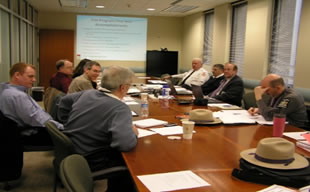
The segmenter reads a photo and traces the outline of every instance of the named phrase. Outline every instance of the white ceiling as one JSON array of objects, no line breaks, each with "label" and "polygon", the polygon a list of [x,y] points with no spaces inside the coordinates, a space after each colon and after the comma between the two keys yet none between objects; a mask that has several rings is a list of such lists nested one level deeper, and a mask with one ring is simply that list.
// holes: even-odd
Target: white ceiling
[{"label": "white ceiling", "polygon": [[[76,13],[99,14],[126,15],[133,15],[156,16],[168,16],[181,17],[189,15],[210,9],[222,4],[232,2],[236,0],[88,0],[88,4],[87,8],[65,7],[60,7],[60,0],[28,0],[29,3],[39,11],[46,12],[67,12]],[[176,5],[181,6],[198,6],[194,9],[184,13],[176,12],[165,11],[165,9],[169,8],[173,2],[177,2]],[[106,7],[102,9],[96,8],[95,5],[103,5]],[[155,8],[155,11],[147,11],[146,8]]]}]

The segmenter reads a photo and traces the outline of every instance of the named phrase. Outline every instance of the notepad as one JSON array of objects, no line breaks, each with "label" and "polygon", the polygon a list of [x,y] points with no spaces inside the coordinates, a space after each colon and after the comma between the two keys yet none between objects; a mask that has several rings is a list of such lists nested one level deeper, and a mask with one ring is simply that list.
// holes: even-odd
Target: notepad
[{"label": "notepad", "polygon": [[169,122],[165,121],[159,120],[151,118],[146,119],[141,120],[133,121],[133,124],[137,126],[137,127],[144,128],[156,126],[167,124]]}]

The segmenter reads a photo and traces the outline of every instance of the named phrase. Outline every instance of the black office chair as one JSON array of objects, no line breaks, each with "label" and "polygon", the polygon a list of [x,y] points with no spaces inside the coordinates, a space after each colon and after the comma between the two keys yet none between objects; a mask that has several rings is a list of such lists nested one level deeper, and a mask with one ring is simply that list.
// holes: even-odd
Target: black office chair
[{"label": "black office chair", "polygon": [[5,182],[4,188],[7,190],[11,188],[9,181],[18,179],[21,175],[23,164],[23,152],[46,151],[53,150],[53,146],[40,146],[24,145],[21,140],[21,134],[20,136],[21,129],[16,122],[8,118],[0,111],[0,125],[1,123],[0,132],[0,150],[1,154],[0,163],[0,182]]},{"label": "black office chair", "polygon": [[0,182],[4,182],[4,190],[10,190],[11,188],[9,182],[20,178],[22,172],[23,164],[23,147],[20,138],[20,131],[15,122],[9,119],[3,115],[0,110],[0,151],[1,155],[0,162]]},{"label": "black office chair", "polygon": [[[54,167],[55,171],[54,180],[54,192],[57,190],[57,186],[59,180],[60,172],[59,173],[61,161],[70,155],[77,154],[74,148],[72,141],[64,134],[59,130],[56,128],[55,124],[51,122],[47,122],[46,127],[48,128],[48,132],[50,135],[54,145],[54,152],[55,158],[53,162]],[[92,171],[92,176],[93,180],[98,180],[111,178],[120,174],[121,172],[128,171],[128,168],[125,166],[117,166],[93,172]]]}]

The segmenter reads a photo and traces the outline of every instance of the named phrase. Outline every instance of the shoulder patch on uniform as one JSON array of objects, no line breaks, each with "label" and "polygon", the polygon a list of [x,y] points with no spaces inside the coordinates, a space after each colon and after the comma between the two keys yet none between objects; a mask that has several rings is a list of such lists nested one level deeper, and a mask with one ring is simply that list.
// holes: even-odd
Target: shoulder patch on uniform
[{"label": "shoulder patch on uniform", "polygon": [[287,108],[288,102],[289,104],[289,99],[283,99],[278,105],[279,108]]},{"label": "shoulder patch on uniform", "polygon": [[204,72],[203,71],[202,76],[206,76],[206,72]]}]

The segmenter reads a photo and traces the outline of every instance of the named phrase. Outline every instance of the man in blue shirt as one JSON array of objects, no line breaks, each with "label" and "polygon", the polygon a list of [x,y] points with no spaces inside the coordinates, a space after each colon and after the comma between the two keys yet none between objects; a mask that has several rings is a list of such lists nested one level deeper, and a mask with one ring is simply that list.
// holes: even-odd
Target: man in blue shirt
[{"label": "man in blue shirt", "polygon": [[44,111],[42,109],[32,97],[27,94],[27,90],[32,87],[32,84],[36,81],[35,76],[35,67],[29,64],[21,63],[17,63],[12,66],[10,70],[10,82],[6,83],[1,83],[0,94],[0,110],[4,116],[16,122],[21,129],[21,133],[23,144],[30,145],[52,145],[52,142],[45,128],[45,122],[52,120],[56,125],[59,129],[63,129],[63,125],[55,121],[53,121],[51,116]]}]

